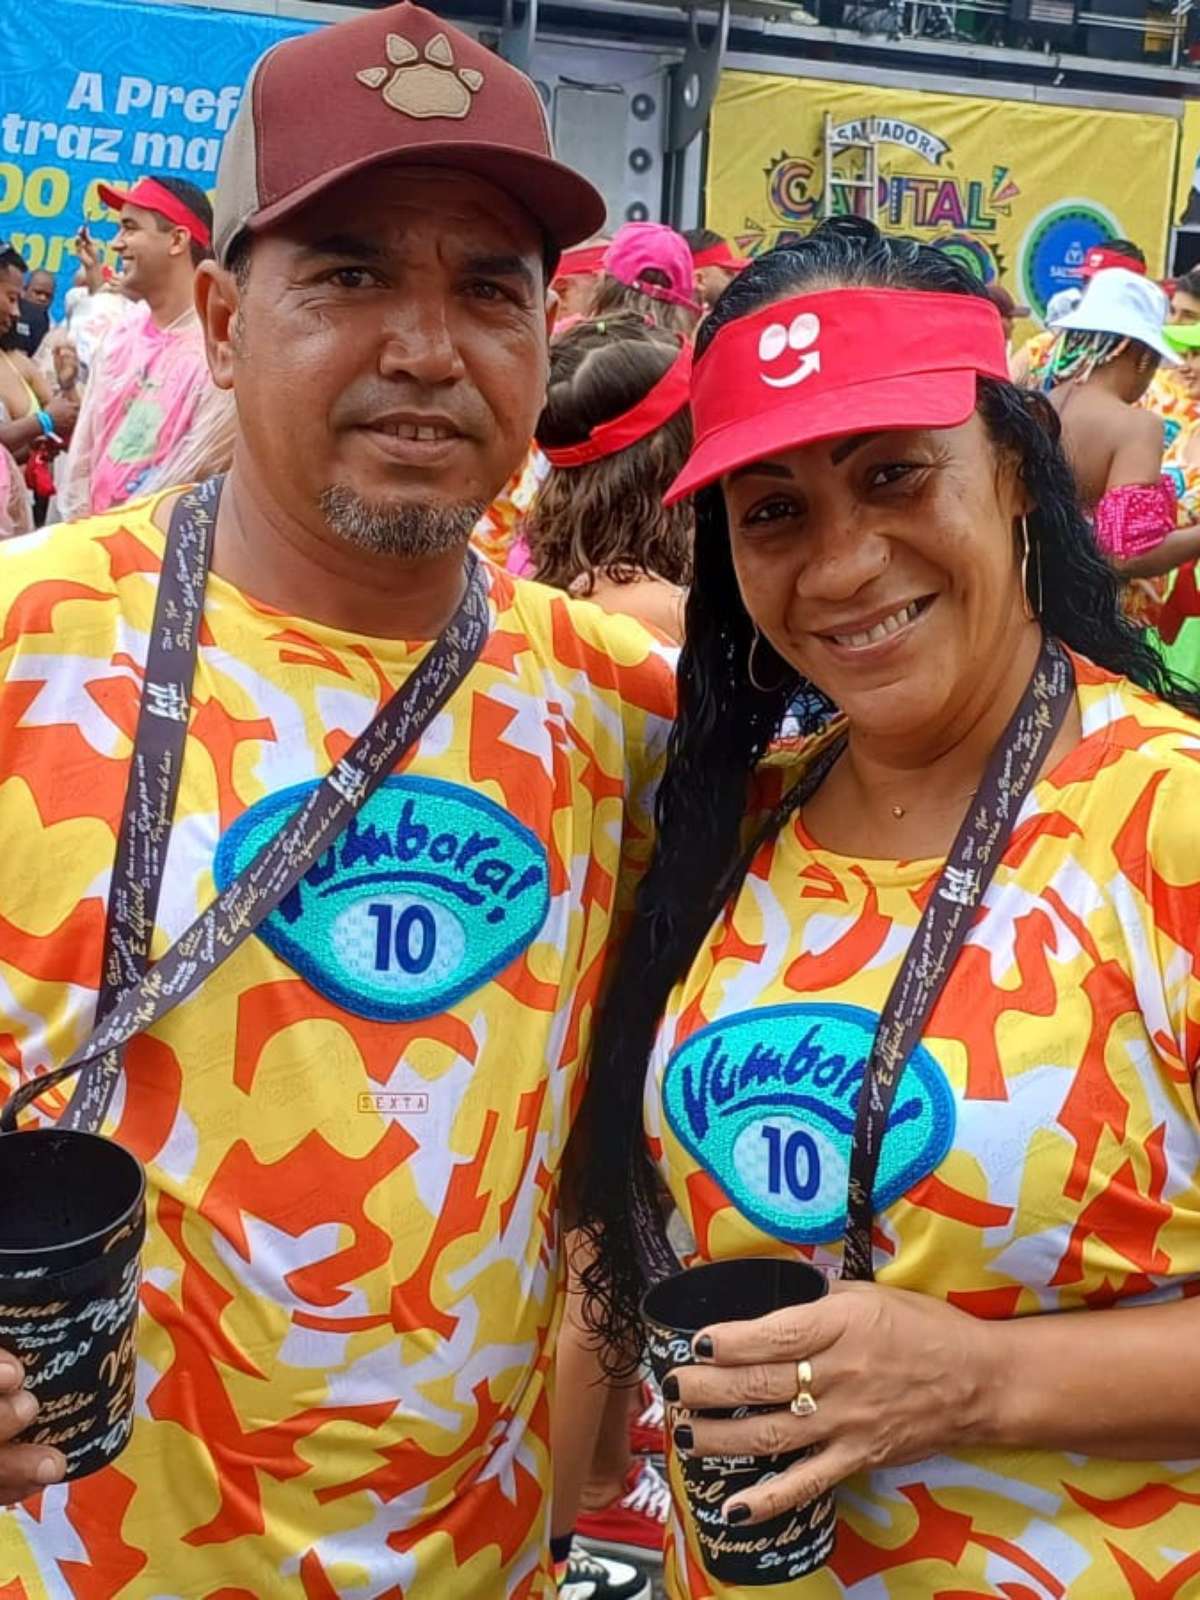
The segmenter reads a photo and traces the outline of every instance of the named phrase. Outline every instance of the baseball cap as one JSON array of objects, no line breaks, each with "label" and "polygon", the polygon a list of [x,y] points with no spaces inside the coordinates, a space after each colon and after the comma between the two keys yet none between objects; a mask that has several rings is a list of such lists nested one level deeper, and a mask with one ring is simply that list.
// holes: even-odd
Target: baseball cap
[{"label": "baseball cap", "polygon": [[555,160],[544,106],[532,80],[472,38],[418,5],[403,2],[278,43],[255,64],[222,152],[215,205],[214,250],[223,265],[238,237],[278,222],[342,179],[369,166],[398,160],[471,172],[494,184],[524,207],[559,250],[591,237],[602,227],[606,209],[601,195],[583,176]]},{"label": "baseball cap", "polygon": [[983,296],[918,291],[847,288],[795,296],[724,325],[695,366],[692,384],[694,450],[664,499],[668,505],[744,465],[814,441],[858,432],[959,426],[974,412],[979,375],[1008,382],[1006,339],[996,306]]},{"label": "baseball cap", "polygon": [[986,290],[988,296],[996,307],[1002,318],[1016,320],[1029,317],[1031,313],[1030,306],[1016,302],[1010,291],[997,281],[987,285]]},{"label": "baseball cap", "polygon": [[152,177],[140,177],[129,190],[121,190],[107,184],[99,184],[96,189],[101,202],[110,209],[119,212],[127,205],[134,205],[161,215],[176,226],[183,227],[198,244],[207,249],[211,244],[211,231],[206,222],[192,211],[182,199]]},{"label": "baseball cap", "polygon": [[1050,297],[1046,307],[1045,321],[1048,326],[1052,326],[1076,307],[1082,297],[1082,290],[1076,287],[1070,287],[1058,291]]},{"label": "baseball cap", "polygon": [[1166,295],[1156,283],[1124,267],[1110,267],[1096,274],[1089,282],[1076,308],[1051,324],[1058,331],[1077,331],[1112,334],[1134,339],[1152,349],[1172,365],[1178,365],[1178,357],[1164,337],[1164,324],[1169,307]]},{"label": "baseball cap", "polygon": [[[617,233],[605,253],[603,263],[605,271],[620,282],[652,298],[700,311],[694,299],[694,278],[692,256],[686,241],[680,233],[664,224],[646,223],[626,223]],[[667,285],[645,280],[644,274],[652,268],[669,279]]]}]

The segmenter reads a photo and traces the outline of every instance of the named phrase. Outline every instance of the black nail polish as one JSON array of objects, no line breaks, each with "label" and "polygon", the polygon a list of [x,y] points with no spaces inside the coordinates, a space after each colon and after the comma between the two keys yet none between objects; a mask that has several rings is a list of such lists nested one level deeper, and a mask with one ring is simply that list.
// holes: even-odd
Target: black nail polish
[{"label": "black nail polish", "polygon": [[661,1390],[664,1400],[669,1403],[678,1403],[680,1396],[679,1384],[675,1375],[669,1375],[662,1381]]},{"label": "black nail polish", "polygon": [[693,1448],[694,1442],[693,1429],[685,1424],[680,1424],[674,1429],[673,1438],[676,1447],[681,1450],[689,1451]]},{"label": "black nail polish", "polygon": [[730,1525],[738,1525],[747,1521],[752,1514],[749,1507],[741,1503],[735,1503],[727,1508],[724,1514],[724,1521]]},{"label": "black nail polish", "polygon": [[706,1334],[701,1334],[693,1342],[693,1352],[700,1359],[711,1359],[715,1353],[711,1337]]}]

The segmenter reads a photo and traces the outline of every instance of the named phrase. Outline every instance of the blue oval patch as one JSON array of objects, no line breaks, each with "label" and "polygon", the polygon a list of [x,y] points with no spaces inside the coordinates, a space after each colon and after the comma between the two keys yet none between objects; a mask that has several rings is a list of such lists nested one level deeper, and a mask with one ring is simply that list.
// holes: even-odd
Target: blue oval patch
[{"label": "blue oval patch", "polygon": [[[798,1004],[769,1007],[737,1014],[705,1027],[683,1043],[666,1064],[662,1091],[666,1116],[673,1133],[748,1219],[768,1234],[789,1242],[816,1243],[840,1239],[845,1227],[849,1153],[863,1072],[880,1020],[876,1013],[855,1006]],[[952,1142],[956,1119],[954,1095],[930,1051],[919,1044],[903,1070],[885,1135],[874,1193],[875,1211],[884,1210],[943,1160]]]},{"label": "blue oval patch", "polygon": [[[549,908],[549,875],[545,849],[533,833],[496,804],[468,789],[441,781],[405,775],[387,778],[321,858],[258,929],[258,936],[322,994],[355,1014],[383,1021],[410,1020],[436,1014],[484,984],[530,944],[542,926]],[[223,890],[318,786],[314,781],[286,789],[248,808],[220,841],[213,867],[218,888]]]}]

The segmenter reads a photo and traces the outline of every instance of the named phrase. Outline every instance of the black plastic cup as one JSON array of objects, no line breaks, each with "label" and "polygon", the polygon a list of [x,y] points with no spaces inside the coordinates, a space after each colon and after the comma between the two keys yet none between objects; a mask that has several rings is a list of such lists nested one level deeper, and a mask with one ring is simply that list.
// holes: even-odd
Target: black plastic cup
[{"label": "black plastic cup", "polygon": [[[811,1574],[825,1565],[835,1545],[836,1522],[833,1493],[750,1528],[725,1523],[720,1509],[733,1496],[766,1480],[813,1453],[809,1448],[770,1457],[680,1457],[680,1471],[701,1556],[710,1575],[729,1584],[748,1587],[778,1584]],[[817,1269],[801,1262],[760,1258],[738,1258],[691,1268],[665,1280],[647,1292],[642,1302],[650,1363],[660,1384],[673,1369],[695,1363],[690,1341],[702,1328],[720,1322],[756,1319],[790,1306],[812,1303],[827,1294],[827,1281]],[[738,1418],[776,1408],[744,1407],[737,1409],[694,1413],[711,1417]],[[676,1420],[668,1406],[668,1434]]]},{"label": "black plastic cup", "polygon": [[141,1248],[145,1232],[145,1177],[139,1161],[121,1146],[96,1135],[52,1128],[0,1134],[0,1349],[19,1356],[40,1409],[33,1423],[16,1442],[56,1446],[68,1460],[66,1479],[80,1478],[105,1466],[120,1454],[132,1432]]}]

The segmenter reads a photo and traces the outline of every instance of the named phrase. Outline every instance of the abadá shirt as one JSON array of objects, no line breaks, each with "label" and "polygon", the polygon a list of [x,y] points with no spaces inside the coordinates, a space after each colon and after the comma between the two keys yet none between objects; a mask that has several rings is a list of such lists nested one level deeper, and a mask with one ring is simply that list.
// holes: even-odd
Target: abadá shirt
[{"label": "abad\u00e1 shirt", "polygon": [[[148,1206],[136,1421],[130,1445],[113,1466],[0,1515],[0,1592],[8,1600],[185,1598],[524,1600],[553,1593],[547,1554],[548,1371],[560,1304],[558,1181],[600,977],[619,911],[650,848],[649,805],[674,691],[664,654],[638,626],[491,569],[492,633],[478,664],[396,771],[266,923],[180,1008],[132,1045],[109,1127],[148,1167]],[[107,895],[163,541],[149,501],[0,550],[0,804],[8,865],[0,878],[0,1082],[11,1087],[68,1056],[92,1027]],[[342,755],[426,647],[344,634],[272,611],[213,575],[206,599],[192,715],[153,954],[160,954]]]},{"label": "abad\u00e1 shirt", "polygon": [[[1200,1048],[1200,835],[1194,822],[1200,767],[1200,724],[1076,657],[1084,739],[1030,794],[974,927],[900,1081],[877,1176],[876,1281],[940,1298],[980,1318],[1077,1313],[1118,1305],[1153,1304],[1200,1292],[1200,1121],[1193,1087]],[[817,846],[798,818],[756,858],[734,907],[722,916],[668,1005],[647,1083],[647,1134],[700,1260],[774,1253],[838,1264],[845,1218],[849,1147],[862,1072],[882,1008],[942,863],[848,859]],[[1185,1600],[1200,1580],[1196,1557],[1200,1471],[1195,1462],[1125,1462],[1056,1453],[975,1449],[859,1475],[839,1488],[837,1549],[823,1573],[772,1587],[732,1591],[706,1577],[688,1520],[677,1509],[668,1543],[665,1592],[675,1600],[801,1600],[990,1596],[1012,1600]]]}]

